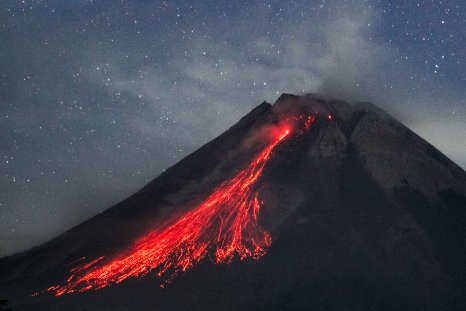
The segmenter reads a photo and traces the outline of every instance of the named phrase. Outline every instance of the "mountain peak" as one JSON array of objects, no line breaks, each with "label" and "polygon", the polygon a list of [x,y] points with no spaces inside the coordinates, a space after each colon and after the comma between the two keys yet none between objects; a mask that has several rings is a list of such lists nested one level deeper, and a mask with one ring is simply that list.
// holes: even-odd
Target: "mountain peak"
[{"label": "mountain peak", "polygon": [[[97,310],[116,308],[180,310],[185,309],[279,309],[348,310],[372,309],[383,310],[464,310],[466,282],[466,173],[432,146],[399,122],[371,104],[346,102],[309,94],[301,96],[282,94],[273,105],[263,102],[224,133],[167,170],[134,195],[103,213],[41,246],[27,252],[0,260],[0,291],[10,298],[15,309],[37,309]],[[159,288],[164,272],[173,270],[177,276],[169,280],[165,289]],[[46,293],[31,297],[30,293],[48,289]],[[51,293],[63,295],[55,298]]]}]

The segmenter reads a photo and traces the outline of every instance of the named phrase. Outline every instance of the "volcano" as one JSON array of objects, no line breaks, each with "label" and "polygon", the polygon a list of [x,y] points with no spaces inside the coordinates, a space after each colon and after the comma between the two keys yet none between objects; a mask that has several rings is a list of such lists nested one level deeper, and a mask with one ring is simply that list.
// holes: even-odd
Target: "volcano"
[{"label": "volcano", "polygon": [[272,105],[264,102],[224,133],[167,170],[131,197],[41,246],[0,260],[0,298],[8,298],[12,310],[466,310],[466,173],[431,145],[392,117],[371,103],[352,103],[324,98],[313,94],[299,96],[284,94]]}]

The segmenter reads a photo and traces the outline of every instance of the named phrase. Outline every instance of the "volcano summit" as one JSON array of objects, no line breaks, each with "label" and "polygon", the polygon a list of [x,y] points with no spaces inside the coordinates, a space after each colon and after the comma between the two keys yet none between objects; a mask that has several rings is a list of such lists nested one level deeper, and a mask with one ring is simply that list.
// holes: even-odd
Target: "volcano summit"
[{"label": "volcano summit", "polygon": [[106,211],[39,247],[0,260],[0,298],[9,298],[13,310],[351,310],[466,310],[466,173],[432,146],[403,125],[373,105],[324,99],[311,94],[302,96],[284,94],[273,105],[262,103],[227,131],[166,171],[134,195]]}]

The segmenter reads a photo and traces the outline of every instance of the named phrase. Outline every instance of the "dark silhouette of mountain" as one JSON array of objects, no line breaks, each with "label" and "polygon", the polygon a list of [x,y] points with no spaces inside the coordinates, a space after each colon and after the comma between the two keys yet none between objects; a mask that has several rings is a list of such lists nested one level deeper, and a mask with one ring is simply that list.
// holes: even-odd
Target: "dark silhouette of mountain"
[{"label": "dark silhouette of mountain", "polygon": [[[262,103],[227,131],[166,171],[134,195],[104,212],[39,247],[0,260],[0,294],[8,299],[12,310],[466,310],[466,173],[431,145],[389,115],[370,103],[350,103],[323,98],[312,94],[301,96],[283,94],[274,105]],[[120,283],[80,293],[67,293],[55,298],[53,291],[41,292],[50,286],[64,284],[72,268],[82,262],[82,258],[118,258],[126,250],[130,250],[135,240],[164,225],[170,219],[176,219],[206,201],[219,185],[235,176],[249,164],[268,144],[267,135],[275,125],[298,116],[300,120],[289,136],[274,148],[254,186],[262,203],[257,223],[272,237],[264,255],[241,260],[235,255],[230,263],[214,264],[212,254],[180,273],[164,288],[160,288],[162,279],[151,274],[141,277],[131,277]],[[300,121],[312,114],[313,122],[306,131]]]}]

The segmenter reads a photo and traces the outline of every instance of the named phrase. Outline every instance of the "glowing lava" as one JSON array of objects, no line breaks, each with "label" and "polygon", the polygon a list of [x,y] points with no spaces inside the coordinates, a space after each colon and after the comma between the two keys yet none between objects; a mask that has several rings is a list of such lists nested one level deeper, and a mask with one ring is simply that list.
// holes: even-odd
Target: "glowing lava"
[{"label": "glowing lava", "polygon": [[[269,234],[259,226],[258,219],[261,203],[256,192],[253,187],[259,178],[275,147],[290,134],[290,127],[280,130],[280,135],[271,143],[243,170],[231,179],[226,181],[221,185],[204,201],[174,221],[170,222],[159,230],[155,230],[135,243],[126,255],[105,260],[101,257],[71,270],[65,285],[53,286],[47,289],[57,296],[68,293],[99,289],[121,282],[130,277],[143,276],[152,271],[158,276],[168,275],[166,282],[170,282],[178,272],[185,271],[207,256],[211,257],[216,263],[230,263],[236,254],[241,260],[249,257],[257,259],[264,255],[272,240]],[[307,118],[305,128],[309,127],[311,119]]]}]

